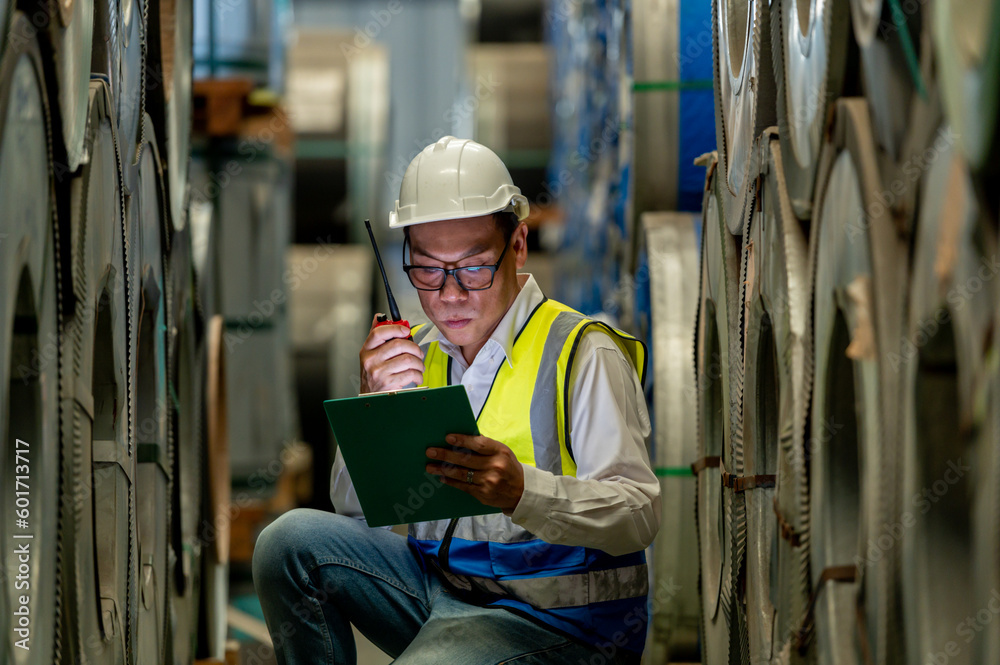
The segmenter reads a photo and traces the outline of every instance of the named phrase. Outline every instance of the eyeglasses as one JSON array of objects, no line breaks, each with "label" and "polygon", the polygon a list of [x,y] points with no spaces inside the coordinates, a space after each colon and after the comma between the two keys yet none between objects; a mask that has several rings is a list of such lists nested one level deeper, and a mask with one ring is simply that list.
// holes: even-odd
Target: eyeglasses
[{"label": "eyeglasses", "polygon": [[[491,288],[496,271],[501,264],[510,245],[509,240],[495,265],[472,266],[449,269],[416,265],[404,265],[403,268],[413,286],[418,290],[431,291],[436,291],[443,288],[448,275],[453,275],[461,289],[468,291],[485,290]],[[404,244],[404,258],[405,254],[405,242]]]}]

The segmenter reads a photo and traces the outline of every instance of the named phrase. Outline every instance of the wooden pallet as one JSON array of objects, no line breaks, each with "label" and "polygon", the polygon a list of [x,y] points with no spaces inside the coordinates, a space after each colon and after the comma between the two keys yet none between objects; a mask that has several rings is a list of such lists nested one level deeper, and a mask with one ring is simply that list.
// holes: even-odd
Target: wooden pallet
[{"label": "wooden pallet", "polygon": [[294,133],[287,110],[274,98],[256,91],[252,79],[238,77],[228,78],[198,79],[193,82],[193,105],[192,120],[193,134],[216,138],[243,138],[262,144],[269,144],[282,151],[290,153],[294,142]]},{"label": "wooden pallet", "polygon": [[254,87],[253,81],[245,78],[196,79],[193,84],[193,94],[194,98],[193,113],[194,131],[212,136],[234,136],[239,134],[243,119],[247,112],[247,100]]}]

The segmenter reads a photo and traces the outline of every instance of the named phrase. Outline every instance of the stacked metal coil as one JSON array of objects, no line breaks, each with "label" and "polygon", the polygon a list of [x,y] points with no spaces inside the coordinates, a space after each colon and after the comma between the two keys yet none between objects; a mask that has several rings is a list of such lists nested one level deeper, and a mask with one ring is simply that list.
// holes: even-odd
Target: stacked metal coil
[{"label": "stacked metal coil", "polygon": [[[902,664],[996,662],[1000,637],[985,625],[998,583],[998,493],[992,480],[1000,438],[997,427],[996,292],[996,103],[1000,78],[985,78],[996,67],[999,3],[901,3],[895,0],[780,0],[768,4],[777,126],[753,133],[750,173],[728,178],[722,202],[743,200],[740,216],[724,215],[742,257],[737,299],[742,315],[728,315],[728,399],[723,408],[701,408],[700,474],[719,457],[722,499],[708,506],[714,483],[699,480],[698,526],[706,626],[703,662]],[[715,26],[717,88],[719,135],[720,163],[731,177],[735,121],[754,116],[734,101],[736,73],[757,15],[752,3],[717,2]],[[733,269],[717,259],[720,240],[709,233],[719,215],[719,204],[709,198],[704,208],[702,316],[706,313],[704,285],[730,283]],[[709,407],[715,379],[705,371],[721,350],[705,343],[704,321],[698,320],[696,351],[698,392]],[[721,448],[704,446],[726,422],[738,423]],[[727,632],[712,621],[719,599],[729,599]],[[705,571],[726,568],[721,588],[706,584]],[[731,557],[722,557],[715,543],[731,542]],[[730,507],[718,528],[717,506]]]},{"label": "stacked metal coil", "polygon": [[775,123],[775,95],[771,61],[770,19],[771,3],[760,0],[713,0],[713,50],[716,105],[717,145],[722,182],[725,186],[722,211],[728,231],[741,236],[749,213],[750,191],[749,182],[756,177],[756,143],[760,132]]},{"label": "stacked metal coil", "polygon": [[996,184],[1000,170],[1000,129],[1000,92],[996,83],[1000,78],[1000,3],[996,0],[976,0],[965,2],[942,0],[933,4],[933,40],[939,80],[949,123],[957,132],[962,152],[973,174],[980,197],[984,200],[994,222],[1000,214],[1000,197]]},{"label": "stacked metal coil", "polygon": [[833,136],[824,149],[819,172],[819,191],[810,241],[813,297],[812,339],[814,367],[810,441],[809,491],[812,616],[820,657],[843,658],[860,651],[882,660],[892,641],[892,587],[897,550],[869,557],[864,543],[879,536],[885,516],[893,510],[895,458],[898,453],[898,375],[891,367],[886,352],[899,337],[905,296],[906,248],[895,232],[890,211],[876,202],[881,188],[871,125],[864,100],[839,100]]},{"label": "stacked metal coil", "polygon": [[[51,517],[60,513],[60,361],[59,326],[63,313],[61,274],[56,258],[69,239],[61,237],[54,193],[52,146],[55,140],[50,123],[50,102],[38,42],[33,38],[5,44],[0,59],[0,221],[0,377],[0,484],[4,490],[0,500],[4,537],[0,547],[0,616],[5,638],[0,644],[0,662],[13,662],[19,651],[30,655],[29,663],[52,663],[59,632],[60,589],[57,571],[60,565],[58,521]],[[31,26],[27,16],[0,5],[0,27],[7,25],[14,34],[25,34]],[[28,552],[31,567],[20,568],[19,553]],[[32,591],[30,604],[21,602],[26,584]]]},{"label": "stacked metal coil", "polygon": [[713,665],[731,662],[733,632],[731,614],[733,607],[733,575],[735,503],[723,490],[722,477],[730,469],[735,469],[733,438],[738,415],[731,405],[739,404],[740,376],[742,369],[739,339],[739,255],[734,237],[727,232],[720,202],[725,184],[717,162],[713,161],[706,181],[699,304],[695,337],[696,357],[698,432],[698,454],[693,466],[697,491],[696,507],[700,561],[699,574],[702,599],[702,661]]},{"label": "stacked metal coil", "polygon": [[[903,376],[903,439],[902,496],[911,498],[904,507],[902,590],[904,628],[908,652],[923,655],[947,652],[949,640],[965,646],[958,662],[987,663],[990,650],[996,656],[996,631],[982,624],[978,609],[1000,605],[996,590],[996,501],[992,465],[996,434],[985,420],[986,404],[976,405],[976,399],[987,400],[986,353],[993,330],[997,249],[995,230],[977,203],[967,166],[956,145],[949,145],[926,173],[915,245],[906,334],[894,356]],[[986,628],[981,640],[965,640]]]},{"label": "stacked metal coil", "polygon": [[[738,488],[747,510],[747,539],[743,593],[737,600],[746,606],[750,663],[770,663],[779,651],[789,618],[777,596],[780,579],[797,579],[802,561],[795,544],[781,533],[778,516],[801,495],[795,475],[788,475],[803,458],[811,363],[807,342],[807,324],[809,308],[807,240],[792,208],[787,189],[782,154],[776,131],[767,132],[761,138],[760,173],[763,183],[756,196],[748,226],[744,254],[744,407],[742,413],[744,476]],[[779,599],[794,606],[793,599],[783,597]]]},{"label": "stacked metal coil", "polygon": [[[196,309],[191,237],[187,227],[187,175],[191,64],[190,4],[141,0],[0,2],[0,373],[3,488],[12,491],[0,499],[4,519],[0,584],[0,663],[190,663],[198,650],[198,608],[206,596],[200,585],[201,554],[208,538],[198,530],[207,515],[201,491],[206,441],[203,422],[225,420],[225,403],[205,404],[206,322]],[[9,575],[31,550],[23,581]],[[206,601],[217,607],[227,598],[224,585]],[[225,447],[212,462],[228,471]],[[163,71],[166,62],[169,82],[148,73]],[[215,578],[225,578],[225,557]]]},{"label": "stacked metal coil", "polygon": [[711,48],[711,4],[696,0],[681,0],[674,2],[636,2],[632,15],[634,50],[633,80],[635,145],[634,150],[634,206],[636,215],[651,211],[699,211],[701,207],[704,175],[702,169],[694,164],[695,158],[714,147],[715,139],[712,84],[712,62],[708,55]]},{"label": "stacked metal coil", "polygon": [[126,217],[130,238],[138,241],[130,248],[130,282],[137,289],[136,308],[132,313],[135,331],[133,367],[139,368],[135,391],[135,432],[137,448],[137,484],[144,496],[139,502],[137,518],[140,597],[137,656],[147,662],[165,662],[167,653],[170,520],[175,519],[172,513],[171,486],[178,479],[173,475],[174,438],[170,436],[169,377],[167,323],[170,319],[167,298],[169,272],[165,262],[170,230],[160,161],[151,120],[147,114],[143,119],[143,141],[139,147],[135,193],[127,198]]},{"label": "stacked metal coil", "polygon": [[645,213],[642,218],[646,236],[654,336],[650,350],[654,385],[653,421],[671,424],[657,429],[651,457],[661,486],[661,531],[672,536],[654,543],[650,559],[653,563],[651,656],[655,663],[697,659],[700,616],[696,579],[698,567],[694,515],[695,488],[689,463],[695,458],[697,423],[694,360],[690,353],[691,331],[697,311],[698,237],[701,231],[699,216],[691,213]]},{"label": "stacked metal coil", "polygon": [[136,524],[136,453],[133,412],[134,376],[130,373],[132,357],[134,293],[126,264],[125,229],[120,164],[111,94],[103,80],[91,82],[88,128],[85,144],[87,159],[72,184],[72,213],[70,235],[73,314],[64,320],[61,355],[64,366],[62,391],[63,417],[62,437],[67,447],[63,458],[60,536],[62,542],[63,652],[74,662],[122,662],[136,647],[138,592]]}]

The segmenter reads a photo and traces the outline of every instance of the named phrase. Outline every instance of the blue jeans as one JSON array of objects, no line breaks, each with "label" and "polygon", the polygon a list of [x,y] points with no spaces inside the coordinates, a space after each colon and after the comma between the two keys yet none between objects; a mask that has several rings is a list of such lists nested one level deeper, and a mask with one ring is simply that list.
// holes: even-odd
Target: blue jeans
[{"label": "blue jeans", "polygon": [[371,528],[352,518],[310,509],[297,509],[281,516],[260,534],[253,554],[253,577],[280,665],[356,664],[356,649],[350,623],[400,665],[498,665],[502,663],[589,665],[607,665],[638,662],[638,657],[581,644],[505,609],[480,607],[464,602],[445,589],[436,574],[423,571],[403,536],[384,529]]}]

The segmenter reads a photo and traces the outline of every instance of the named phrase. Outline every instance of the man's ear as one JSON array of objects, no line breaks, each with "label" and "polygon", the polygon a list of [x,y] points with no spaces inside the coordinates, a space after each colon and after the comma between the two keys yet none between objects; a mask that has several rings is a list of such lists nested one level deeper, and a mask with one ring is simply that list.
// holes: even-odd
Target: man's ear
[{"label": "man's ear", "polygon": [[516,258],[515,264],[518,271],[525,266],[527,258],[527,238],[528,228],[526,223],[522,221],[516,228],[513,233],[512,240],[512,249],[514,250]]}]

